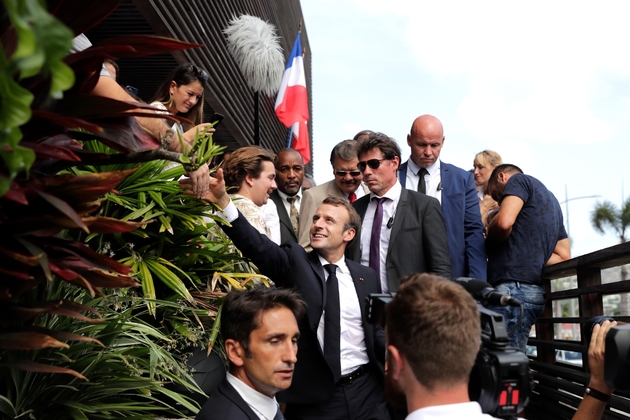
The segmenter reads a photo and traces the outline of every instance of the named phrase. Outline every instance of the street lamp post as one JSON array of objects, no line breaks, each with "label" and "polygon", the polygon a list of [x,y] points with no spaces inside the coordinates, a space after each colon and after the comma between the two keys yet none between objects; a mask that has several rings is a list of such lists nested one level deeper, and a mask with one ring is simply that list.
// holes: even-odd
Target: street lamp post
[{"label": "street lamp post", "polygon": [[584,196],[569,198],[568,199],[567,185],[566,183],[565,186],[565,200],[559,203],[560,205],[565,204],[566,221],[567,229],[567,233],[569,238],[570,244],[571,247],[572,245],[571,237],[570,233],[569,212],[569,208],[568,203],[571,201],[582,199],[598,198],[602,196],[598,195]]}]

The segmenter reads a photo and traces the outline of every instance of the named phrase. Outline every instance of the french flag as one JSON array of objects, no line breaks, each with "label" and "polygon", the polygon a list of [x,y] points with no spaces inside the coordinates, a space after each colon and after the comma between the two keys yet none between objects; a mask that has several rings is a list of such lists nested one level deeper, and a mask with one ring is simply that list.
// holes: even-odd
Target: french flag
[{"label": "french flag", "polygon": [[297,151],[302,155],[305,164],[311,161],[311,156],[307,122],[309,119],[308,100],[300,34],[299,31],[284,72],[280,88],[275,105],[275,111],[278,118],[289,130],[288,145]]}]

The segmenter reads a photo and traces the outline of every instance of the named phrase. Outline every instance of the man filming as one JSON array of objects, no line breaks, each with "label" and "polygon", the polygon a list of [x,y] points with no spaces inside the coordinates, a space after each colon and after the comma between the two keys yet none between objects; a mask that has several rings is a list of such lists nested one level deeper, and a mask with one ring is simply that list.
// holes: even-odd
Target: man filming
[{"label": "man filming", "polygon": [[392,405],[399,405],[405,397],[409,414],[406,420],[451,419],[461,419],[474,420],[495,418],[483,413],[480,404],[470,401],[468,389],[469,376],[474,365],[480,345],[481,332],[479,311],[475,302],[468,292],[458,284],[435,275],[425,274],[413,274],[402,279],[399,291],[386,308],[387,366],[385,392]]}]

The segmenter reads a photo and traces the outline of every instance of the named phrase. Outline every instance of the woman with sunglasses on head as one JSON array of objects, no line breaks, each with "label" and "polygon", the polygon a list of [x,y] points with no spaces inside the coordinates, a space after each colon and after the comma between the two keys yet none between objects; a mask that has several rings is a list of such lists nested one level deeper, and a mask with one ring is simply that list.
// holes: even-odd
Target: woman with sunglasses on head
[{"label": "woman with sunglasses on head", "polygon": [[[173,115],[180,116],[190,120],[192,124],[178,122],[166,121],[177,134],[181,135],[185,144],[191,147],[194,142],[197,132],[201,133],[206,132],[210,133],[215,132],[210,123],[203,123],[204,83],[208,78],[207,73],[202,69],[190,63],[184,63],[175,68],[157,91],[152,100],[151,105]],[[207,190],[207,164],[204,167],[192,174],[191,178],[194,186],[202,182],[204,186],[196,196],[201,197]],[[171,143],[170,149],[177,152],[186,152],[181,150],[179,139],[175,137]],[[193,191],[198,191],[195,187]]]},{"label": "woman with sunglasses on head", "polygon": [[474,179],[476,186],[480,205],[481,217],[486,229],[489,223],[488,217],[489,213],[497,211],[499,207],[498,203],[489,195],[485,193],[488,181],[494,169],[499,165],[503,163],[501,156],[497,152],[490,150],[485,150],[476,154],[473,164],[474,168]]}]

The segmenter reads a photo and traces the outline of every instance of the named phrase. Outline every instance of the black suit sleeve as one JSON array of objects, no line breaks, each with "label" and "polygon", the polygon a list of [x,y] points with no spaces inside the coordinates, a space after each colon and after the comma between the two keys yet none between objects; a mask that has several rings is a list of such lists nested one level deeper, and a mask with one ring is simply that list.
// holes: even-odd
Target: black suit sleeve
[{"label": "black suit sleeve", "polygon": [[277,245],[265,235],[258,232],[245,218],[239,211],[239,217],[231,223],[231,227],[223,225],[220,226],[230,238],[238,249],[260,269],[262,273],[272,279],[278,286],[285,287],[292,287],[292,284],[287,284],[287,279],[291,277],[286,275],[289,271],[290,261],[289,257],[283,248]]},{"label": "black suit sleeve", "polygon": [[438,200],[434,199],[427,204],[426,212],[422,220],[424,236],[423,238],[426,262],[428,271],[449,279],[452,277],[450,257],[446,227],[440,205]]}]

